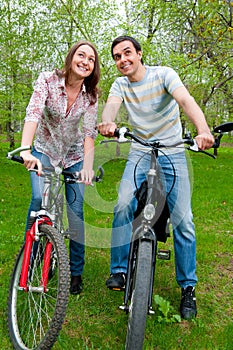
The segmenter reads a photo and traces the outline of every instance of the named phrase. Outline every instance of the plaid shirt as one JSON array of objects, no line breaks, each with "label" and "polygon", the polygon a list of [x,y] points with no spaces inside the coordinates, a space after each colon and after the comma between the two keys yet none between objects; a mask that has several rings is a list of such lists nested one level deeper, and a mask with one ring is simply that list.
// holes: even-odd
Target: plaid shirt
[{"label": "plaid shirt", "polygon": [[55,72],[42,72],[35,84],[34,91],[27,107],[25,121],[32,121],[38,123],[34,145],[37,151],[41,152],[49,156],[52,165],[57,166],[59,165],[65,168],[69,167],[83,159],[84,147],[84,141],[86,137],[90,137],[94,139],[97,135],[96,124],[97,126],[97,115],[98,101],[91,106],[86,91],[84,83],[82,89],[75,101],[67,112],[68,97],[65,86],[65,82],[64,78],[60,78]]}]

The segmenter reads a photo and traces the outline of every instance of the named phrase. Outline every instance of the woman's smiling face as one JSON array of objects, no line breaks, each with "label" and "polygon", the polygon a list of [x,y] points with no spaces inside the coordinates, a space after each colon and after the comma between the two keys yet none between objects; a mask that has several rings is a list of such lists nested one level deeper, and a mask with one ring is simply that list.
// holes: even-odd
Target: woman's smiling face
[{"label": "woman's smiling face", "polygon": [[94,51],[90,46],[86,45],[82,45],[77,48],[77,49],[73,57],[71,65],[71,70],[72,74],[84,79],[85,78],[89,76],[90,76],[94,69],[95,61],[95,55]]}]

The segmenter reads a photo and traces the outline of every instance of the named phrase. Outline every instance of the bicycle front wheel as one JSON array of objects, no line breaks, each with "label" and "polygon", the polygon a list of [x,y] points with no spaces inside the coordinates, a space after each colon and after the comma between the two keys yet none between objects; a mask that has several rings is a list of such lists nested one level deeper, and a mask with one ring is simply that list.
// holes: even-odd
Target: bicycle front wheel
[{"label": "bicycle front wheel", "polygon": [[127,334],[126,339],[126,343],[125,350],[141,350],[143,346],[144,337],[146,324],[146,319],[148,312],[148,303],[149,295],[150,283],[152,268],[152,241],[142,240],[138,242],[138,250],[137,254],[135,270],[133,279],[132,284],[132,289],[131,302],[129,308],[129,316]]},{"label": "bicycle front wheel", "polygon": [[[9,333],[14,349],[20,350],[45,349],[51,349],[56,340],[63,323],[68,302],[69,290],[69,266],[68,255],[64,240],[56,229],[48,225],[41,225],[39,228],[39,240],[34,243],[32,250],[28,276],[27,289],[26,291],[19,287],[19,283],[23,259],[24,245],[22,247],[17,257],[11,278],[8,299],[8,325]],[[43,278],[43,268],[45,249],[48,242],[52,242],[52,250],[50,256],[50,265],[48,275],[48,282],[46,290],[41,289],[41,282]]]}]

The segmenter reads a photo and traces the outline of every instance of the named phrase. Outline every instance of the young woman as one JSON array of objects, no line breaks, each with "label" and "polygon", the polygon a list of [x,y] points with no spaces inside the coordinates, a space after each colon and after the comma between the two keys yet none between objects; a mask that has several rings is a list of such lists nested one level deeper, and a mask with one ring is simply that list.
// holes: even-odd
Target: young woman
[{"label": "young woman", "polygon": [[[82,277],[84,262],[84,225],[83,204],[84,186],[91,183],[93,177],[94,141],[97,134],[96,128],[97,120],[98,94],[98,84],[100,77],[100,71],[98,55],[96,49],[89,41],[79,41],[71,47],[68,53],[62,70],[57,69],[52,72],[42,72],[37,81],[26,112],[25,122],[22,135],[22,146],[33,144],[32,151],[21,152],[25,167],[29,169],[37,165],[40,174],[42,166],[60,166],[71,171],[81,171],[82,184],[66,184],[67,211],[69,223],[69,229],[72,233],[72,240],[70,240],[70,261],[71,279],[70,294],[79,294],[82,289]],[[36,211],[40,209],[43,178],[38,177],[35,173],[31,172],[32,197],[28,214],[28,218],[31,211]]]}]

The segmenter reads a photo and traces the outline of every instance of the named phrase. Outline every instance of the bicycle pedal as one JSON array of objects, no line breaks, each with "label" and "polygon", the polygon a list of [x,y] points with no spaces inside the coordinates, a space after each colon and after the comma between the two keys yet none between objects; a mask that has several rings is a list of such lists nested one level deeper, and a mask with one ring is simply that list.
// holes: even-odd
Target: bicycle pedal
[{"label": "bicycle pedal", "polygon": [[121,306],[120,304],[119,309],[126,312],[127,314],[129,311],[129,306],[128,306],[124,304],[122,305]]},{"label": "bicycle pedal", "polygon": [[170,260],[171,256],[171,252],[172,251],[168,250],[159,249],[157,255],[158,255],[158,259],[165,260]]},{"label": "bicycle pedal", "polygon": [[117,287],[112,287],[108,289],[111,289],[109,290],[116,291],[124,291],[125,290],[124,286],[123,288]]},{"label": "bicycle pedal", "polygon": [[152,308],[151,306],[148,311],[149,316],[150,315],[154,315],[155,313],[155,312]]}]

